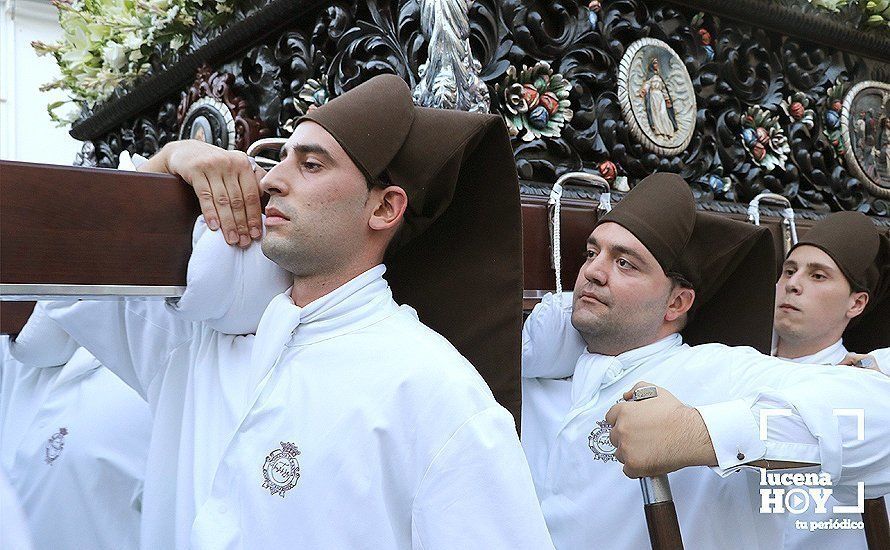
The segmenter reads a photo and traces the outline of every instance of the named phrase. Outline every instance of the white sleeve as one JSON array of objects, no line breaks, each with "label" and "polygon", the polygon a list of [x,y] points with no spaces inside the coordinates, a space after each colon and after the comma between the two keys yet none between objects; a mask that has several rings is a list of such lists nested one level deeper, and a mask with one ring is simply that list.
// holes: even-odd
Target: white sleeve
[{"label": "white sleeve", "polygon": [[561,294],[547,293],[534,308],[524,324],[522,334],[522,376],[526,378],[546,377],[551,378],[562,378],[571,375],[578,359],[585,349],[586,345],[580,334],[571,324],[572,302],[572,292],[565,292]]},{"label": "white sleeve", "polygon": [[877,362],[878,369],[885,375],[890,376],[890,348],[883,348],[881,349],[873,350],[868,354],[873,356]]},{"label": "white sleeve", "polygon": [[188,266],[186,291],[179,301],[171,306],[182,319],[202,323],[219,332],[232,335],[255,334],[264,311],[274,297],[288,289],[292,283],[292,276],[266,257],[257,241],[244,249],[226,243],[221,231],[211,231],[201,215],[197,220],[193,232],[193,247]]},{"label": "white sleeve", "polygon": [[191,341],[196,331],[195,325],[174,315],[163,300],[141,299],[122,299],[118,300],[79,301],[61,301],[45,302],[45,313],[103,364],[146,399],[151,383],[167,365],[167,360],[172,352]]},{"label": "white sleeve", "polygon": [[32,367],[48,367],[64,365],[72,356],[78,347],[76,342],[45,313],[44,303],[38,302],[24,327],[9,345],[9,354],[24,365]]},{"label": "white sleeve", "polygon": [[[259,244],[254,241],[246,250],[226,243],[221,231],[211,231],[205,222],[203,216],[199,216],[194,227],[192,237],[192,253],[189,260],[187,275],[187,289],[178,302],[170,304],[173,309],[182,320],[206,323],[208,327],[224,334],[236,335],[255,334],[265,308],[274,297],[288,289],[292,283],[292,275],[264,256]],[[148,160],[137,154],[132,156],[125,150],[120,153],[118,169],[134,171]]]},{"label": "white sleeve", "polygon": [[434,458],[419,487],[412,509],[412,547],[417,550],[475,548],[544,550],[553,548],[537,498],[528,466],[517,436],[513,419],[507,411],[497,405],[478,413],[459,428]]},{"label": "white sleeve", "polygon": [[727,357],[715,356],[716,362],[726,364],[725,358],[731,357],[733,382],[730,399],[723,402],[696,407],[704,420],[718,458],[717,472],[724,476],[738,470],[739,466],[759,460],[798,462],[821,464],[821,470],[831,476],[835,496],[840,500],[856,499],[857,482],[865,482],[866,499],[890,493],[890,399],[890,378],[873,371],[826,366],[796,364],[736,348],[724,348],[731,350]]},{"label": "white sleeve", "polygon": [[148,159],[138,154],[132,155],[127,150],[123,150],[119,156],[119,160],[118,169],[128,171],[136,171],[138,167],[145,163]]}]

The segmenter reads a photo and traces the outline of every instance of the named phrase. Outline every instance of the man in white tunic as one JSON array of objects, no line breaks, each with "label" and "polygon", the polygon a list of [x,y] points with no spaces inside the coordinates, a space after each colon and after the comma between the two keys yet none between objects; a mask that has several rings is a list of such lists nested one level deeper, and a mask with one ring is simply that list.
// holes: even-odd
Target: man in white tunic
[{"label": "man in white tunic", "polygon": [[37,548],[70,549],[97,548],[138,549],[142,487],[151,430],[149,406],[130,388],[76,343],[45,315],[39,302],[28,322],[15,340],[0,336],[0,463],[17,495]]},{"label": "man in white tunic", "polygon": [[[852,343],[860,350],[887,346],[890,342],[890,236],[879,230],[869,218],[858,212],[838,212],[819,222],[789,251],[776,286],[774,324],[774,355],[799,364],[839,365],[850,355],[845,344]],[[824,512],[813,508],[789,517],[785,548],[804,549],[867,548],[862,528],[828,528],[837,525],[860,525],[862,515],[854,513],[833,513],[834,506],[840,504],[829,496]]]},{"label": "man in white tunic", "polygon": [[[284,149],[285,159],[262,179],[261,189],[271,196],[266,212],[263,252],[292,275],[293,286],[268,304],[255,335],[229,335],[174,315],[170,306],[150,301],[58,303],[49,308],[51,317],[149,400],[155,417],[145,489],[142,543],[145,548],[423,548],[545,548],[552,547],[511,415],[497,403],[479,372],[447,340],[420,322],[416,310],[393,301],[395,291],[461,319],[456,336],[463,343],[516,338],[506,351],[518,354],[519,308],[473,311],[490,296],[506,296],[518,306],[520,237],[508,220],[518,220],[517,180],[506,130],[499,117],[413,107],[409,88],[400,78],[390,75],[375,78],[303,117]],[[223,176],[232,198],[239,182],[245,203],[259,203],[244,184],[251,176],[245,156],[187,142],[169,145],[141,168],[175,172],[194,184]],[[518,363],[502,362],[489,380],[518,380]],[[418,309],[425,320],[442,321],[433,308]],[[225,229],[227,219],[218,213],[207,224]],[[469,280],[463,262],[487,278]],[[502,216],[490,217],[489,204]]]},{"label": "man in white tunic", "polygon": [[860,352],[887,347],[890,342],[890,232],[879,230],[867,216],[858,212],[838,212],[817,223],[791,251],[785,260],[776,288],[773,355],[800,363],[841,364],[851,350]]},{"label": "man in white tunic", "polygon": [[[857,501],[857,482],[865,482],[865,497],[874,497],[890,489],[887,440],[890,435],[890,381],[876,372],[813,366],[806,374],[750,347],[731,347],[713,342],[754,345],[763,352],[769,351],[775,272],[771,238],[766,230],[697,211],[688,185],[676,175],[656,174],[640,182],[594,229],[587,246],[587,260],[579,273],[573,297],[547,295],[524,325],[522,438],[547,522],[556,548],[643,548],[649,544],[638,481],[629,478],[669,473],[685,547],[710,549],[776,548],[782,545],[786,517],[781,513],[761,513],[761,475],[755,468],[815,464],[830,475],[835,494],[846,503]],[[867,428],[864,441],[858,441],[855,419],[834,417],[833,408],[864,408]],[[657,385],[658,396],[644,401],[617,403],[638,385]],[[790,409],[789,415],[770,417],[764,441],[760,437],[760,412],[777,408]]]}]

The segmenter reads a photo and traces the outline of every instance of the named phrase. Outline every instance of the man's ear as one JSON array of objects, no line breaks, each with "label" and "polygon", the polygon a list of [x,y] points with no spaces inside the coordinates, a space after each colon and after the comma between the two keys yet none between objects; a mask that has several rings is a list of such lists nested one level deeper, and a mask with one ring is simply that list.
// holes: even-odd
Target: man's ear
[{"label": "man's ear", "polygon": [[691,309],[695,299],[695,292],[693,289],[684,287],[678,285],[671,291],[665,314],[665,321],[672,322],[684,315]]},{"label": "man's ear", "polygon": [[403,218],[407,205],[408,200],[405,190],[398,186],[392,185],[385,188],[374,188],[370,190],[371,195],[369,199],[375,207],[368,222],[370,228],[379,231],[397,227]]},{"label": "man's ear", "polygon": [[851,295],[850,305],[846,313],[847,319],[852,319],[861,314],[867,306],[869,299],[869,294],[866,292],[853,292]]}]

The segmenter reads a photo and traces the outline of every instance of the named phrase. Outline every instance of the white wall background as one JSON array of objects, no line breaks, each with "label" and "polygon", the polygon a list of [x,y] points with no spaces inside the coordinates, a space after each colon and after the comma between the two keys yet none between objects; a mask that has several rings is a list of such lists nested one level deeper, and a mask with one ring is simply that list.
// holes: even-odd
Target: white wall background
[{"label": "white wall background", "polygon": [[62,91],[40,92],[39,87],[58,76],[58,69],[52,56],[38,57],[30,45],[31,41],[38,40],[48,43],[54,42],[61,37],[56,8],[47,0],[0,0],[0,90],[0,159],[59,164],[72,164],[82,144],[69,136],[67,127],[57,127],[47,114],[46,105],[54,101],[66,99]]}]

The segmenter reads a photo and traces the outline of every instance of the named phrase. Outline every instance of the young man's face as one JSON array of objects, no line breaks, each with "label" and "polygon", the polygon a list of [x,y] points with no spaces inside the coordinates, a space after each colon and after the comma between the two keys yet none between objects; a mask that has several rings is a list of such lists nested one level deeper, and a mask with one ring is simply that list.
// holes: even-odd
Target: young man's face
[{"label": "young man's face", "polygon": [[282,150],[282,161],[262,179],[261,188],[271,196],[267,206],[266,233],[262,241],[262,249],[265,255],[282,267],[297,276],[307,276],[335,272],[347,265],[364,251],[370,232],[368,221],[371,215],[368,203],[369,193],[365,177],[336,140],[316,122],[307,121],[298,125]]},{"label": "young man's face", "polygon": [[840,338],[849,321],[861,312],[865,304],[856,298],[866,293],[853,292],[846,277],[829,255],[817,247],[803,245],[794,249],[783,264],[781,276],[777,282],[774,317],[774,329],[780,338],[801,342]]},{"label": "young man's face", "polygon": [[655,258],[631,232],[616,223],[607,222],[598,226],[589,237],[586,252],[586,260],[579,272],[574,289],[572,324],[582,334],[591,352],[615,355],[656,341],[665,320],[666,309],[672,293],[672,284]]}]

